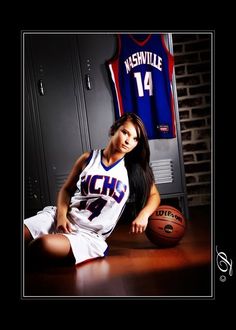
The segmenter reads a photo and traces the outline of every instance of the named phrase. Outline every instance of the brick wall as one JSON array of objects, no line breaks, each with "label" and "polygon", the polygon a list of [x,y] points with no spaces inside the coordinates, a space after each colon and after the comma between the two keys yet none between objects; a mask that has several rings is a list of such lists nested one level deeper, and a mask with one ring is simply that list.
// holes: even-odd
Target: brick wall
[{"label": "brick wall", "polygon": [[212,129],[211,96],[211,53],[212,49],[211,42],[212,35],[208,33],[200,34],[173,34],[173,42],[175,65],[175,70],[179,111],[183,150],[184,162],[189,206],[202,205],[210,204],[211,196],[211,133]]}]

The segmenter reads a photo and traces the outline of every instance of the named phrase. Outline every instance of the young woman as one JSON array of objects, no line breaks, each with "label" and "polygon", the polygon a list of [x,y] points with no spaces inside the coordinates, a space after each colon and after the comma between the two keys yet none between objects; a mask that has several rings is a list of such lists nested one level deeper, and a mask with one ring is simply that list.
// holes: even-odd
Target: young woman
[{"label": "young woman", "polygon": [[35,216],[24,220],[24,232],[27,251],[32,259],[41,262],[51,262],[55,261],[60,263],[77,264],[90,259],[105,256],[108,247],[106,241],[118,222],[129,196],[135,201],[135,217],[131,224],[130,232],[136,234],[144,232],[148,222],[148,218],[160,204],[160,196],[154,183],[153,174],[149,164],[150,154],[146,130],[140,118],[135,113],[126,113],[113,124],[110,129],[110,139],[105,149],[88,152],[84,153],[75,163],[66,181],[58,193],[57,206],[47,206]]}]

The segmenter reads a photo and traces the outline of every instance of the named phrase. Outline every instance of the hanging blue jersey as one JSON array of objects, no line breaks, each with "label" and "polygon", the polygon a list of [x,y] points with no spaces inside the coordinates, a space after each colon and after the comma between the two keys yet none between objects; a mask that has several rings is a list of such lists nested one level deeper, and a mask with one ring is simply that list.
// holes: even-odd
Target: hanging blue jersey
[{"label": "hanging blue jersey", "polygon": [[176,137],[175,117],[173,97],[171,84],[173,71],[173,64],[174,62],[172,54],[168,51],[164,41],[164,35],[160,34],[139,35],[123,34],[118,34],[118,48],[116,56],[108,62],[109,69],[111,76],[116,118],[117,119],[127,112],[134,112],[142,119],[146,128],[149,139],[172,138]]}]

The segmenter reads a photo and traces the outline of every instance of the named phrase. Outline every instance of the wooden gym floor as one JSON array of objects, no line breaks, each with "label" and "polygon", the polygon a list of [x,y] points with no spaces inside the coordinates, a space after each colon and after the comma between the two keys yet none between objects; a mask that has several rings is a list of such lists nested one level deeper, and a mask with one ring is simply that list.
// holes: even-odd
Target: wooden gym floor
[{"label": "wooden gym floor", "polygon": [[158,249],[146,238],[145,234],[137,235],[128,234],[129,225],[122,223],[116,228],[108,240],[110,248],[109,255],[74,267],[59,267],[40,270],[23,270],[22,276],[23,280],[22,289],[24,298],[50,297],[83,298],[113,297],[113,299],[132,297],[140,297],[145,299],[171,297],[180,298],[210,298],[213,294],[212,242],[213,232],[213,222],[210,207],[193,207],[189,209],[188,229],[184,237],[176,247]]}]

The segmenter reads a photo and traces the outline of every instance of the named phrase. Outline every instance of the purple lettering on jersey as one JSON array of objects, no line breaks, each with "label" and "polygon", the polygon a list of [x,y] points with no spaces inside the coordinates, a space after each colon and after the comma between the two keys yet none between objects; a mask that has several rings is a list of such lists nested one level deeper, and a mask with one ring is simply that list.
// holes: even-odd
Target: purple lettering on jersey
[{"label": "purple lettering on jersey", "polygon": [[84,176],[81,179],[81,195],[86,196],[84,195],[88,195],[88,190],[89,184],[91,177],[91,175],[86,176],[88,177]]},{"label": "purple lettering on jersey", "polygon": [[[101,193],[101,184],[98,183],[100,182],[96,182],[103,179],[103,176],[101,175],[94,175],[91,180],[90,183],[89,189],[90,193],[99,194]],[[96,189],[96,185],[97,183],[97,187]],[[99,189],[98,187],[99,185]]]},{"label": "purple lettering on jersey", "polygon": [[[123,198],[127,188],[127,186],[120,181],[118,180],[116,187],[116,192],[115,191],[112,197],[117,201],[115,202],[120,203]],[[117,191],[118,194],[116,194]]]},{"label": "purple lettering on jersey", "polygon": [[[115,187],[117,180],[116,178],[111,178],[107,176],[105,176],[104,184],[103,185],[103,189],[101,193],[102,194],[112,196],[114,193]],[[109,189],[109,194],[107,190]]]},{"label": "purple lettering on jersey", "polygon": [[88,193],[94,194],[99,195],[97,194],[111,196],[117,203],[121,202],[124,196],[127,189],[127,186],[120,181],[115,178],[107,176],[97,175],[91,176],[93,175],[89,175],[86,177],[87,176],[82,177],[81,182],[81,193],[83,196],[88,195]]}]

